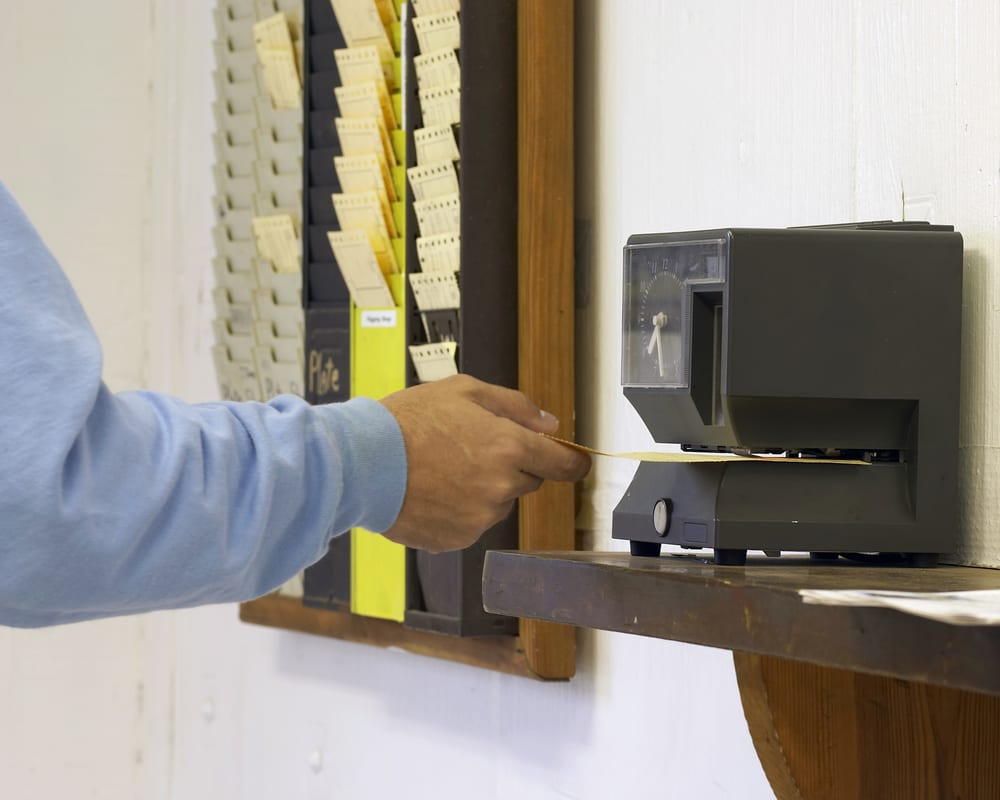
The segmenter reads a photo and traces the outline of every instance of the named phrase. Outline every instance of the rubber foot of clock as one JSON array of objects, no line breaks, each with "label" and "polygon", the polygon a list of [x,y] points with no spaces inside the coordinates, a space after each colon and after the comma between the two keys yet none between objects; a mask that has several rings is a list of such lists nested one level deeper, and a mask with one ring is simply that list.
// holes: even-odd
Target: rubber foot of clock
[{"label": "rubber foot of clock", "polygon": [[716,548],[714,551],[714,562],[719,565],[734,566],[742,566],[746,564],[747,550],[743,549]]},{"label": "rubber foot of clock", "polygon": [[935,553],[907,553],[906,556],[908,565],[915,567],[932,567],[936,566],[938,562],[939,554]]},{"label": "rubber foot of clock", "polygon": [[632,556],[651,557],[660,557],[661,543],[630,540],[630,553]]},{"label": "rubber foot of clock", "polygon": [[814,560],[827,561],[831,561],[839,559],[839,553],[833,552],[817,552],[813,551],[809,553],[810,558]]}]

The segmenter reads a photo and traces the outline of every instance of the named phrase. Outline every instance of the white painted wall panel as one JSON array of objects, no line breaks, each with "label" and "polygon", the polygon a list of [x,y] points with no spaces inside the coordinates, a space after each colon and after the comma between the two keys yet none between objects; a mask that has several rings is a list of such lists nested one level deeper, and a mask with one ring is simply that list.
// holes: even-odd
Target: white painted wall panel
[{"label": "white painted wall panel", "polygon": [[[98,4],[70,4],[53,0],[7,0],[0,29],[0,177],[20,200],[73,281],[105,346],[106,378],[116,389],[143,385],[145,364],[146,232],[149,219],[149,139],[152,103],[148,63],[152,47],[150,2],[107,0]],[[0,630],[0,793],[11,798],[87,797],[122,800],[138,797],[143,761],[145,620],[132,618],[38,631]]]},{"label": "white painted wall panel", "polygon": [[13,0],[4,3],[0,60],[0,177],[18,197],[73,281],[105,345],[107,382],[114,388],[132,388],[142,384],[145,342],[143,316],[147,225],[149,212],[150,131],[152,103],[149,62],[152,50],[151,3],[110,0],[100,4]]},{"label": "white painted wall panel", "polygon": [[966,241],[963,342],[963,392],[960,464],[963,544],[958,555],[962,561],[1000,567],[1000,371],[997,367],[1000,360],[1000,98],[1000,5],[986,0],[964,0],[955,4],[955,46],[956,60],[954,94],[955,214]]}]

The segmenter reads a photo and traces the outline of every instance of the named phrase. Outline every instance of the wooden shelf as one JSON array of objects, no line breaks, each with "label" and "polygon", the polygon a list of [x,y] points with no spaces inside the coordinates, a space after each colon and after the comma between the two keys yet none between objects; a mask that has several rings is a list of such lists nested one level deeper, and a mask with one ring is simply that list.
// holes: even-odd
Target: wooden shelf
[{"label": "wooden shelf", "polygon": [[1000,694],[1000,627],[973,627],[949,625],[885,609],[809,605],[800,600],[799,589],[875,589],[917,591],[1000,589],[1000,570],[942,566],[932,569],[895,568],[847,563],[819,566],[805,558],[750,558],[747,567],[721,567],[691,555],[636,558],[625,553],[492,551],[487,554],[484,572],[484,606],[491,612],[674,640],[983,693]]}]

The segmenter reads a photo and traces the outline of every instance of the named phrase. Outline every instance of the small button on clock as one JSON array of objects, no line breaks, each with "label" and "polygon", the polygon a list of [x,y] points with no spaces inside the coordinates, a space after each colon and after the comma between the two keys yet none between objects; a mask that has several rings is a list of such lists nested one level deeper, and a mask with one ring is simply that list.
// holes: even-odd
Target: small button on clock
[{"label": "small button on clock", "polygon": [[673,507],[673,502],[669,499],[660,499],[655,503],[653,511],[653,523],[655,531],[661,536],[665,536],[669,532]]}]

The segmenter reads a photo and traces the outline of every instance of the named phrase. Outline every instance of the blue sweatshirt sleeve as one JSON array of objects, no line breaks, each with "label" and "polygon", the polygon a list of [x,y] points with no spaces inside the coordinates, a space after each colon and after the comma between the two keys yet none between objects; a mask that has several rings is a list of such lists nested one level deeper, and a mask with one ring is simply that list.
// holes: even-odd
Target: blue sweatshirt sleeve
[{"label": "blue sweatshirt sleeve", "polygon": [[298,397],[282,396],[268,403],[187,403],[154,392],[111,393],[102,382],[100,345],[68,280],[6,188],[0,183],[0,436],[0,625],[37,626],[152,610],[249,599],[270,591],[325,554],[331,537],[356,526],[382,532],[392,525],[401,507],[406,483],[406,451],[396,419],[380,404],[364,398],[329,406],[310,406]]}]

